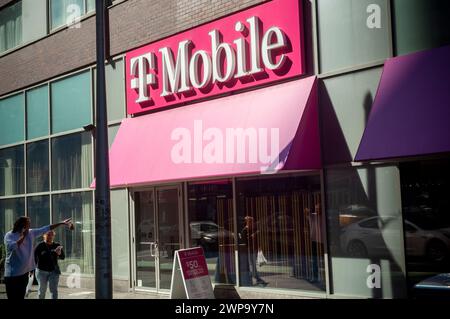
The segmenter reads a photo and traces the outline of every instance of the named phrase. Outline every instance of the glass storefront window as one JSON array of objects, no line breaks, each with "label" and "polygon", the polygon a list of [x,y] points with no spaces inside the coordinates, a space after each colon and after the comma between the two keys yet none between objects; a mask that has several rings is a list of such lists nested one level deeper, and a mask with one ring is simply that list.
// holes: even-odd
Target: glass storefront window
[{"label": "glass storefront window", "polygon": [[324,249],[320,186],[320,176],[286,176],[284,177],[265,177],[242,179],[236,181],[238,219],[240,286],[255,286],[269,288],[297,289],[315,291],[323,291],[325,287]]},{"label": "glass storefront window", "polygon": [[16,3],[10,6],[0,9],[0,53],[13,48],[21,44],[22,42],[22,1],[17,1]]},{"label": "glass storefront window", "polygon": [[50,209],[49,196],[47,195],[45,196],[36,196],[27,198],[27,213],[31,220],[31,227],[36,228],[51,224],[50,223]]},{"label": "glass storefront window", "polygon": [[44,140],[28,144],[27,145],[27,193],[42,192],[49,190],[49,152],[48,147],[49,143],[48,140]]},{"label": "glass storefront window", "polygon": [[80,128],[91,123],[91,73],[88,71],[51,83],[51,128],[52,133],[57,133]]},{"label": "glass storefront window", "polygon": [[72,232],[65,227],[60,227],[56,229],[56,235],[55,240],[61,243],[65,249],[66,259],[59,261],[60,267],[62,272],[67,272],[80,271],[85,274],[92,274],[94,270],[93,268],[94,262],[94,221],[92,205],[92,192],[84,192],[80,193],[75,193],[52,195],[52,213],[54,221],[60,221],[71,217],[75,227]]},{"label": "glass storefront window", "polygon": [[44,86],[31,90],[26,93],[27,122],[27,139],[31,139],[39,137],[49,135],[48,103],[48,86],[44,84]]},{"label": "glass storefront window", "polygon": [[0,145],[12,144],[13,143],[20,142],[24,140],[24,103],[23,94],[18,94],[13,96],[0,100]]},{"label": "glass storefront window", "polygon": [[381,167],[328,169],[325,174],[327,189],[326,187],[329,253],[331,257],[331,279],[334,294],[346,296],[357,296],[371,298],[402,298],[406,296],[404,251],[399,178],[399,172],[396,166]]},{"label": "glass storefront window", "polygon": [[5,149],[0,149],[0,196],[6,196],[20,194],[24,194],[24,148],[23,144],[18,146]]},{"label": "glass storefront window", "polygon": [[[432,286],[444,283],[450,273],[450,160],[434,160],[410,162],[400,164],[402,201],[405,232],[406,259],[410,292],[414,295],[418,295],[431,292]],[[444,277],[435,277],[435,282],[429,282],[432,277],[440,275]],[[436,294],[440,292],[436,288]]]},{"label": "glass storefront window", "polygon": [[2,239],[0,244],[3,244],[3,240],[4,236],[8,231],[12,230],[14,223],[20,216],[25,216],[24,198],[15,198],[11,199],[0,200],[0,238]]},{"label": "glass storefront window", "polygon": [[188,184],[188,221],[191,247],[195,247],[199,246],[203,248],[212,282],[228,284],[236,284],[236,277],[234,251],[235,250],[232,185],[230,180],[197,182]]},{"label": "glass storefront window", "polygon": [[84,132],[60,137],[52,139],[52,186],[53,190],[70,189],[88,187],[92,181],[92,157],[91,135],[88,132]]}]

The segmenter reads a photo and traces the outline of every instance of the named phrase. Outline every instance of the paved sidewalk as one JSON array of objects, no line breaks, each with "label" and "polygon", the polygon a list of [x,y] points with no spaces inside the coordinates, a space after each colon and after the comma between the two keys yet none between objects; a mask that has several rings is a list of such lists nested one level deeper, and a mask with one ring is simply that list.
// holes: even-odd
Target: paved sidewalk
[{"label": "paved sidewalk", "polygon": [[[59,295],[59,299],[95,299],[95,291],[87,289],[72,289],[61,287],[58,290]],[[113,299],[166,299],[170,297],[166,294],[162,295],[161,294],[142,292],[113,292]],[[33,285],[30,293],[27,299],[37,299],[37,293],[38,287],[37,285]],[[6,293],[4,284],[0,284],[0,299],[6,299]],[[47,290],[47,298],[49,298],[50,294]]]}]

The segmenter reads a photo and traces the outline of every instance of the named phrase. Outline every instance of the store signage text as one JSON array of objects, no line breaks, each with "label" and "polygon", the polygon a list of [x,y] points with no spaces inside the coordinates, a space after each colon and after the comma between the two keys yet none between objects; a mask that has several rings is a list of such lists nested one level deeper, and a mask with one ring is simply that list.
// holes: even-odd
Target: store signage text
[{"label": "store signage text", "polygon": [[265,4],[249,9],[228,17],[205,25],[127,53],[126,57],[127,101],[127,110],[130,115],[209,96],[221,94],[294,76],[304,74],[303,54],[301,48],[300,9],[298,0],[275,0]]}]

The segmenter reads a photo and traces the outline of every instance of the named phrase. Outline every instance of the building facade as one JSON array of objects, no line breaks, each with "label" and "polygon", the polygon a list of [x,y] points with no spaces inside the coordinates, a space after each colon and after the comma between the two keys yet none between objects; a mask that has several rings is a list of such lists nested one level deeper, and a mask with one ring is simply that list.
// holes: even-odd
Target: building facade
[{"label": "building facade", "polygon": [[[210,275],[219,296],[237,292],[243,298],[308,297],[331,298],[403,298],[415,296],[425,278],[450,272],[449,153],[445,128],[440,131],[443,147],[429,148],[431,140],[412,136],[389,152],[382,146],[397,139],[387,124],[396,114],[380,119],[378,115],[404,91],[413,92],[408,84],[425,77],[418,72],[448,70],[448,64],[424,66],[420,63],[448,53],[450,41],[450,6],[448,1],[404,0],[235,0],[170,0],[166,1],[118,0],[108,3],[108,23],[106,79],[109,141],[111,148],[111,194],[113,279],[116,290],[139,290],[166,293],[170,290],[174,250],[198,246],[204,249]],[[66,249],[66,258],[60,265],[64,275],[80,272],[83,286],[94,286],[94,133],[91,125],[95,123],[95,0],[0,0],[0,234],[2,238],[19,215],[30,216],[34,227],[72,216],[76,231],[58,230],[56,237]],[[258,171],[251,159],[219,165],[216,148],[210,161],[204,156],[197,162],[194,154],[180,166],[164,161],[183,134],[173,137],[174,130],[194,127],[203,120],[202,147],[208,127],[224,131],[228,128],[277,128],[281,143],[276,164],[270,173]],[[449,82],[419,87],[435,95],[425,103],[429,113],[441,106],[441,120],[449,115],[450,101],[439,87]],[[415,130],[434,131],[414,110],[425,106],[410,98],[411,107],[401,114],[393,129],[416,123]],[[154,58],[178,79],[151,83],[152,57],[139,66],[138,56],[159,52]],[[193,67],[192,59],[184,74],[179,43],[190,39],[194,47],[185,51],[189,57],[204,49]],[[252,75],[253,40],[260,41],[263,76]],[[183,74],[195,85],[195,94],[183,93]],[[164,46],[175,53],[171,72],[170,55],[160,51]],[[238,74],[241,66],[244,80],[227,71],[233,69]],[[405,149],[408,143],[416,144],[421,151]],[[374,134],[382,152],[369,139]],[[401,76],[410,62],[411,74]],[[212,56],[219,51],[227,62]],[[164,99],[164,88],[173,88]],[[219,30],[215,45],[213,30]],[[391,83],[399,84],[388,93]],[[397,77],[405,81],[389,82]]]}]

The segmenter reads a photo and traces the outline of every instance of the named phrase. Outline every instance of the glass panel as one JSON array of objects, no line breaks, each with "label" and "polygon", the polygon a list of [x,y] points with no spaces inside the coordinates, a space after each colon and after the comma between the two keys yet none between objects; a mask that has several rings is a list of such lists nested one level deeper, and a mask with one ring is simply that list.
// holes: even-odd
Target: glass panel
[{"label": "glass panel", "polygon": [[52,83],[51,86],[52,118],[52,133],[56,133],[79,128],[91,123],[91,90],[90,73],[89,71]]},{"label": "glass panel", "polygon": [[2,239],[0,244],[3,244],[3,240],[4,236],[8,231],[12,230],[14,223],[19,217],[25,215],[24,198],[16,198],[12,199],[0,200],[0,238]]},{"label": "glass panel", "polygon": [[5,196],[19,194],[24,194],[24,148],[22,144],[18,146],[0,150],[0,196]]},{"label": "glass panel", "polygon": [[0,9],[0,53],[15,47],[22,43],[22,3],[23,2],[19,1],[13,5]]},{"label": "glass panel", "polygon": [[27,145],[27,191],[28,193],[49,191],[49,152],[48,147],[49,143],[48,140],[45,140],[28,144]]},{"label": "glass panel", "polygon": [[356,296],[372,298],[402,298],[406,296],[405,285],[405,268],[401,208],[399,170],[395,167],[372,167],[368,168],[329,169],[326,171],[328,231],[328,240],[330,249],[333,286],[334,293],[346,296]]},{"label": "glass panel", "polygon": [[24,140],[24,102],[22,93],[14,96],[0,100],[0,145],[10,144],[22,141]]},{"label": "glass panel", "polygon": [[48,89],[47,85],[28,91],[26,95],[27,103],[26,101],[27,113],[27,138],[30,139],[48,135],[49,133],[48,105]]},{"label": "glass panel", "polygon": [[191,247],[199,246],[203,248],[212,282],[231,284],[236,284],[236,277],[234,251],[235,250],[234,229],[232,184],[230,180],[219,180],[217,181],[208,181],[200,183],[190,183],[188,186],[188,217],[190,236],[190,243]]},{"label": "glass panel", "polygon": [[176,250],[180,249],[179,230],[179,204],[178,189],[174,189],[158,190],[158,221],[159,227],[158,231],[159,237],[158,245],[159,257],[160,285],[160,289],[170,289],[173,265],[174,255]]},{"label": "glass panel", "polygon": [[[86,12],[96,11],[95,10],[95,0],[88,0],[86,1],[87,3],[87,7]],[[108,0],[106,2],[107,5],[108,1]]]},{"label": "glass panel", "polygon": [[57,190],[75,188],[89,187],[92,181],[92,155],[91,136],[89,132],[84,132],[60,137],[52,139],[52,189]]},{"label": "glass panel", "polygon": [[252,286],[256,285],[262,288],[279,288],[321,291],[325,289],[324,245],[323,239],[324,229],[322,218],[320,187],[320,178],[316,176],[290,176],[286,177],[257,178],[237,180],[236,186],[238,196],[237,201],[238,219],[240,280],[241,286]]},{"label": "glass panel", "polygon": [[[122,59],[113,61],[105,66],[106,87],[107,101],[107,113],[108,121],[120,120],[126,117],[125,106],[125,90],[124,67],[124,63]],[[96,85],[96,69],[94,69],[94,85]]]},{"label": "glass panel", "polygon": [[438,285],[448,286],[448,278],[450,270],[450,159],[442,160],[402,163],[400,167],[403,214],[405,224],[406,254],[409,287],[414,296],[435,294],[439,295],[445,292]]},{"label": "glass panel", "polygon": [[394,37],[396,45],[396,54],[400,55],[450,44],[450,2],[447,0],[436,0],[432,1],[426,0],[393,0],[394,33]]},{"label": "glass panel", "polygon": [[114,278],[127,279],[129,278],[129,248],[128,215],[128,194],[127,190],[111,190],[111,218],[112,228],[111,232],[112,238],[112,258],[113,274]]},{"label": "glass panel", "polygon": [[156,288],[155,242],[157,242],[156,231],[156,225],[154,209],[154,196],[152,191],[148,191],[144,192],[139,192],[135,193],[135,213],[136,245],[136,287],[145,287]]},{"label": "glass panel", "polygon": [[36,196],[27,198],[27,213],[30,218],[31,222],[31,228],[38,228],[50,224],[50,210],[49,195],[45,196]]},{"label": "glass panel", "polygon": [[22,43],[28,43],[34,40],[41,39],[47,35],[47,22],[48,10],[47,6],[48,0],[23,0],[22,3],[22,16],[24,17],[22,23]]},{"label": "glass panel", "polygon": [[92,205],[92,192],[84,192],[82,193],[59,194],[52,196],[53,205],[52,209],[53,221],[58,222],[71,217],[74,223],[74,230],[70,231],[67,227],[60,227],[56,229],[55,241],[60,242],[64,247],[66,258],[59,262],[61,271],[70,273],[74,271],[79,271],[85,274],[92,274],[94,271],[94,221]]},{"label": "glass panel", "polygon": [[84,0],[51,0],[50,4],[51,8],[51,28],[53,29],[66,24],[69,24],[75,20],[83,15],[85,11],[84,4]]},{"label": "glass panel", "polygon": [[[347,67],[354,66],[374,61],[381,60],[389,56],[388,4],[386,0],[318,0],[318,27],[319,37],[321,73],[327,72]],[[372,24],[373,20],[370,16],[377,13],[367,13],[370,5],[376,5],[381,11],[379,17],[374,17],[380,19],[379,27],[369,28],[368,20]]]}]

